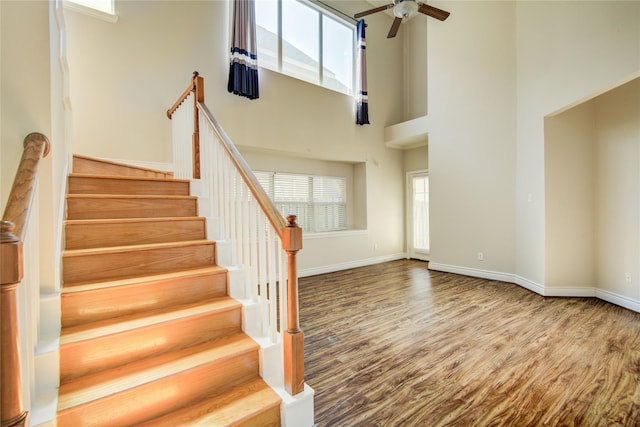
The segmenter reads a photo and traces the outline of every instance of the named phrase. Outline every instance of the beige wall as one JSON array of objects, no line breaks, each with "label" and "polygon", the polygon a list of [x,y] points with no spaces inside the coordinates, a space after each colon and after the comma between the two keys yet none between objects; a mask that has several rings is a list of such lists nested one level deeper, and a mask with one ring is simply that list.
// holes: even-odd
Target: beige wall
[{"label": "beige wall", "polygon": [[640,309],[640,293],[637,286],[640,281],[640,152],[640,77],[589,100],[545,119],[546,268],[545,287],[548,294],[599,296],[634,309]]},{"label": "beige wall", "polygon": [[[71,11],[66,12],[73,126],[72,135],[76,152],[93,156],[165,163],[171,163],[170,124],[165,115],[166,110],[186,87],[192,72],[197,69],[205,79],[206,102],[234,142],[248,149],[263,149],[295,156],[356,163],[361,162],[366,170],[366,183],[356,183],[366,194],[367,232],[351,236],[307,240],[301,253],[300,268],[309,271],[402,255],[404,251],[404,173],[402,152],[384,147],[384,126],[402,121],[402,51],[401,37],[387,41],[386,36],[392,18],[382,13],[367,18],[367,58],[371,126],[354,125],[354,98],[266,70],[260,69],[261,99],[252,101],[227,93],[229,13],[227,1],[116,1],[118,23],[108,23]],[[333,5],[351,14],[370,7],[370,3],[351,1],[331,1]]]},{"label": "beige wall", "polygon": [[[431,266],[453,267],[513,274],[515,266],[515,194],[516,86],[514,34],[515,30],[515,6],[514,2],[490,1],[461,1],[457,2],[433,2],[434,6],[450,11],[452,15],[443,23],[430,18],[428,22],[428,116],[430,193]],[[477,259],[477,252],[484,252],[484,262]]]},{"label": "beige wall", "polygon": [[22,152],[24,136],[32,132],[40,132],[46,135],[51,143],[50,153],[40,164],[37,202],[42,214],[37,217],[37,222],[30,222],[29,227],[37,227],[40,244],[40,284],[42,293],[53,293],[60,285],[60,274],[59,259],[61,236],[60,226],[64,212],[64,182],[69,150],[66,135],[66,118],[64,108],[64,49],[61,49],[59,34],[65,23],[56,18],[55,2],[46,1],[1,1],[2,60],[1,91],[1,141],[0,206],[4,209]]},{"label": "beige wall", "polygon": [[[555,241],[547,245],[546,238],[557,224],[545,224],[545,116],[623,81],[640,70],[640,2],[610,1],[533,1],[523,2],[461,1],[432,3],[451,12],[451,17],[443,23],[429,20],[427,73],[428,84],[429,162],[431,193],[432,264],[455,267],[472,274],[491,273],[545,291],[547,262],[571,243]],[[479,251],[484,252],[484,261],[476,260]],[[552,274],[562,276],[557,268]],[[573,171],[578,176],[585,171]]]},{"label": "beige wall", "polygon": [[0,113],[1,165],[0,206],[4,209],[23,148],[23,138],[31,132],[37,131],[50,135],[51,126],[49,73],[49,10],[47,2],[1,1],[0,6],[1,62],[0,89],[1,115]]},{"label": "beige wall", "polygon": [[46,418],[37,396],[50,392],[59,385],[58,371],[50,364],[57,361],[55,348],[50,345],[59,334],[60,322],[59,304],[60,268],[65,179],[69,151],[66,134],[64,51],[61,45],[61,36],[64,30],[64,22],[56,11],[57,2],[41,1],[0,1],[0,62],[1,66],[0,159],[0,206],[4,209],[23,149],[23,139],[28,133],[36,131],[45,134],[51,142],[50,153],[41,161],[35,196],[24,244],[24,278],[18,289],[17,298],[20,335],[23,401],[33,423],[38,424]]},{"label": "beige wall", "polygon": [[516,206],[517,236],[517,276],[538,284],[545,284],[545,245],[544,117],[567,106],[589,97],[624,80],[640,70],[640,2],[612,1],[532,1],[516,3],[517,30],[516,35],[517,59],[517,183]]},{"label": "beige wall", "polygon": [[429,159],[428,146],[423,146],[415,148],[406,150],[403,151],[404,163],[404,168],[406,172],[421,170],[426,170],[429,166]]},{"label": "beige wall", "polygon": [[594,158],[595,140],[595,102],[589,101],[558,115],[545,119],[545,159],[546,257],[545,262],[546,268],[545,287],[560,287],[575,294],[588,294],[596,286],[595,227],[594,219],[595,215],[596,197],[594,187],[596,183]]},{"label": "beige wall", "polygon": [[[635,302],[635,310],[640,309],[640,241],[640,77],[598,97],[595,104],[595,123],[594,136],[596,147],[594,152],[595,162],[595,182],[596,204],[595,213],[596,253],[596,277],[598,288],[623,298],[629,298]],[[628,282],[625,276],[628,272],[630,276]]]}]

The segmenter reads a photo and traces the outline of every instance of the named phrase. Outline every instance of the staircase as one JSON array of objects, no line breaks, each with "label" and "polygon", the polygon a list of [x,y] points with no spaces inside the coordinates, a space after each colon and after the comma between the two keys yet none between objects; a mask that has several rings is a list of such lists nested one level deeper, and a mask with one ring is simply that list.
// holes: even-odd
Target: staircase
[{"label": "staircase", "polygon": [[57,426],[165,426],[188,425],[279,426],[281,398],[259,377],[259,345],[242,332],[242,308],[240,303],[227,296],[227,271],[216,264],[216,243],[206,239],[206,219],[197,216],[197,198],[190,196],[189,181],[173,179],[170,173],[126,166],[75,155],[68,184],[67,219],[65,226],[66,248],[63,255],[62,330],[60,341],[60,385],[57,418]]}]

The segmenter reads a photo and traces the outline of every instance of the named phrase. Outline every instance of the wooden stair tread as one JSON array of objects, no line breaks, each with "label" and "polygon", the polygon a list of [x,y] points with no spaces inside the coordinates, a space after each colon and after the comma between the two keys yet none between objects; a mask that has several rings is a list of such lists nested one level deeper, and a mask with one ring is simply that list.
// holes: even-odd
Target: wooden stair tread
[{"label": "wooden stair tread", "polygon": [[159,199],[176,200],[197,200],[197,196],[187,195],[139,195],[117,194],[76,194],[72,193],[65,196],[69,199],[125,199],[123,200],[129,199],[133,200],[140,199],[148,199],[155,200]]},{"label": "wooden stair tread", "polygon": [[63,258],[70,258],[91,255],[112,254],[160,249],[167,248],[177,248],[198,245],[215,245],[215,241],[206,239],[201,239],[197,240],[193,240],[173,242],[167,242],[147,244],[136,245],[118,246],[99,248],[79,249],[65,250],[63,254]]},{"label": "wooden stair tread", "polygon": [[274,391],[260,378],[257,378],[234,387],[223,393],[210,397],[151,421],[140,425],[137,427],[158,427],[189,426],[226,426],[245,421],[249,421],[257,413],[266,411],[274,408],[278,408],[282,400],[278,394]]},{"label": "wooden stair tread", "polygon": [[186,179],[171,178],[159,177],[135,176],[113,175],[109,175],[89,173],[71,173],[67,176],[70,178],[87,178],[98,179],[111,180],[134,181],[166,182],[186,183],[190,183],[190,180]]},{"label": "wooden stair tread", "polygon": [[178,319],[191,317],[209,313],[240,309],[241,303],[229,297],[219,297],[204,301],[159,309],[137,314],[128,315],[113,319],[109,319],[61,329],[60,346],[95,338],[166,322]]},{"label": "wooden stair tread", "polygon": [[107,225],[112,224],[125,224],[129,223],[132,224],[150,222],[169,222],[184,221],[205,220],[205,217],[199,216],[190,216],[186,217],[151,217],[129,218],[116,218],[82,219],[71,219],[65,221],[65,225],[103,224]]},{"label": "wooden stair tread", "polygon": [[72,173],[68,174],[67,217],[65,224],[65,249],[63,253],[62,328],[60,339],[60,385],[56,420],[60,427],[82,425],[157,425],[147,420],[155,418],[169,426],[178,422],[188,425],[280,426],[280,397],[260,377],[259,345],[242,331],[242,303],[227,296],[228,270],[216,265],[216,242],[207,238],[207,219],[198,215],[198,197],[190,195],[190,179],[173,179],[173,173],[75,155]]},{"label": "wooden stair tread", "polygon": [[226,268],[215,265],[210,266],[170,272],[161,274],[147,275],[143,275],[135,277],[115,280],[96,282],[91,282],[86,284],[70,286],[64,286],[62,290],[62,294],[71,294],[121,286],[125,286],[136,285],[148,282],[154,282],[166,280],[170,280],[180,278],[187,276],[200,276],[227,272]]},{"label": "wooden stair tread", "polygon": [[59,390],[58,411],[62,411],[115,393],[186,371],[195,367],[242,354],[258,350],[258,344],[243,333],[220,337],[209,341],[135,362],[82,377],[61,385]]}]

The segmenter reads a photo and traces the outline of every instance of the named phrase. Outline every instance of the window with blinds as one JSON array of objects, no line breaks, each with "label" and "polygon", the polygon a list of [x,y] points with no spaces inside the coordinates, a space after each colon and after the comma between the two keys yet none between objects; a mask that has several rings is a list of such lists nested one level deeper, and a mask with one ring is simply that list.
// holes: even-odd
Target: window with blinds
[{"label": "window with blinds", "polygon": [[305,232],[324,232],[346,230],[346,178],[338,177],[257,171],[255,173],[260,183],[271,198],[283,216],[294,214],[297,218],[297,223]]}]

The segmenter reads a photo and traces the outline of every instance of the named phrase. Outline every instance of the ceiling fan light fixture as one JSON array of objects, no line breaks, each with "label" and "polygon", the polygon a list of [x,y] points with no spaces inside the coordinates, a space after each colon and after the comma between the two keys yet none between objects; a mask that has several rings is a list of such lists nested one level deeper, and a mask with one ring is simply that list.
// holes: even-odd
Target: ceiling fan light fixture
[{"label": "ceiling fan light fixture", "polygon": [[396,4],[393,8],[393,12],[396,17],[401,18],[405,18],[410,16],[414,14],[418,11],[419,7],[415,0],[402,0]]}]

